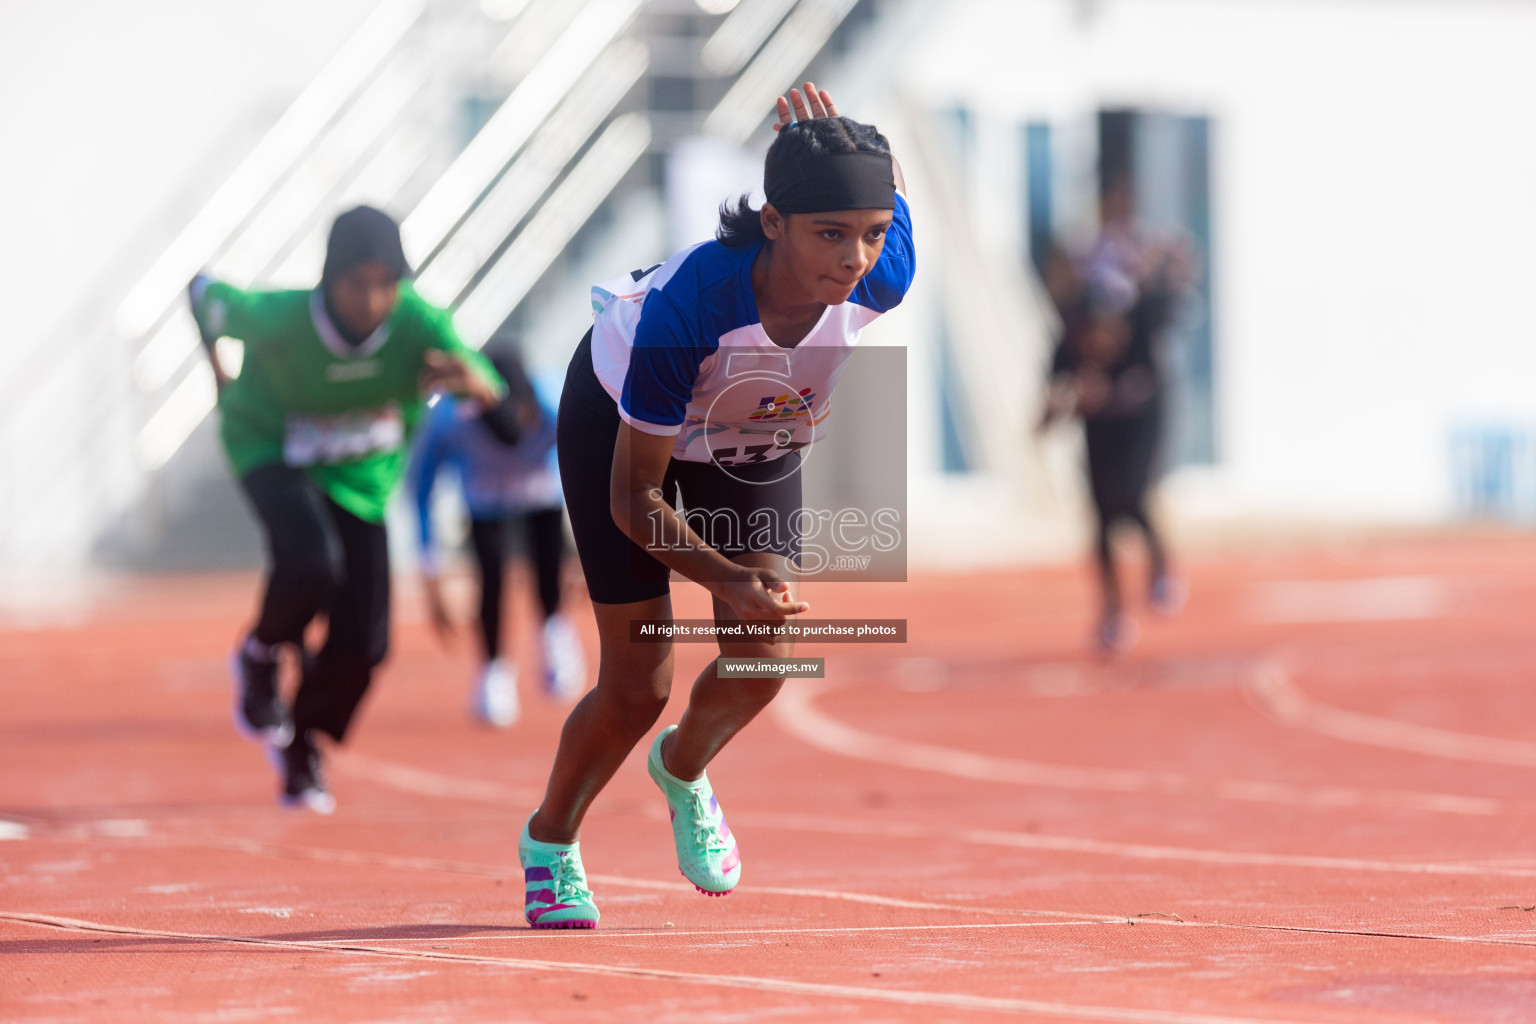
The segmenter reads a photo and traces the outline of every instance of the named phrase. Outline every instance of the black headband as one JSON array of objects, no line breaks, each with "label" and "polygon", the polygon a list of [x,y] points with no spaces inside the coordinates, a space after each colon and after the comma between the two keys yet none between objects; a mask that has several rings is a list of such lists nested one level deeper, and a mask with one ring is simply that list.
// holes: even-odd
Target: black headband
[{"label": "black headband", "polygon": [[895,209],[895,184],[891,157],[887,154],[857,150],[821,155],[808,161],[808,174],[795,181],[770,183],[765,199],[782,214],[806,213],[864,209]]}]

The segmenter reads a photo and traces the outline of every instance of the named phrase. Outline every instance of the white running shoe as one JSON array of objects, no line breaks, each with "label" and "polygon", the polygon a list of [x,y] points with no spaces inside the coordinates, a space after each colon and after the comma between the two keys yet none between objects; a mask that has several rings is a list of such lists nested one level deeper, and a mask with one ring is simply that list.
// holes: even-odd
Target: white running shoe
[{"label": "white running shoe", "polygon": [[1156,614],[1166,617],[1174,616],[1184,609],[1188,596],[1188,584],[1184,578],[1165,572],[1153,578],[1149,590],[1149,607]]},{"label": "white running shoe", "polygon": [[1101,655],[1112,656],[1127,652],[1135,645],[1139,636],[1139,629],[1135,619],[1122,612],[1109,613],[1101,620],[1094,637],[1096,648]]},{"label": "white running shoe", "polygon": [[473,717],[496,728],[508,728],[519,719],[520,708],[517,690],[516,669],[500,659],[495,659],[486,664],[478,677],[471,707]]},{"label": "white running shoe", "polygon": [[578,633],[570,620],[560,613],[555,613],[544,622],[543,634],[544,690],[551,698],[564,701],[574,700],[584,692],[587,686],[586,662]]}]

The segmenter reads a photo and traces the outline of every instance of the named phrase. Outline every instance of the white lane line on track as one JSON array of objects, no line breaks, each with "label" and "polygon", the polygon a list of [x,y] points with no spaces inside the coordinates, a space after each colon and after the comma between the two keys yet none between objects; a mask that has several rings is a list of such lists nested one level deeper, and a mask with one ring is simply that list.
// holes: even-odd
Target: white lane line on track
[{"label": "white lane line on track", "polygon": [[[936,839],[952,843],[1090,854],[1144,860],[1198,863],[1229,866],[1256,866],[1410,874],[1485,877],[1536,878],[1536,867],[1511,866],[1500,861],[1518,862],[1520,858],[1501,858],[1493,861],[1459,862],[1398,861],[1363,858],[1221,850],[1111,841],[1036,833],[944,828],[892,821],[862,822],[850,819],[736,810],[731,818],[741,824],[825,834],[845,834],[907,839]],[[473,780],[466,780],[462,792],[473,791]],[[389,784],[383,775],[375,780]],[[679,883],[646,883],[671,886]]]},{"label": "white lane line on track", "polygon": [[[929,910],[951,913],[965,913],[992,916],[1082,917],[1084,915],[1053,911],[993,908],[911,900],[853,892],[809,888],[762,886],[752,885],[750,891],[761,894],[815,900],[826,899],[902,909]],[[588,876],[594,882],[643,889],[660,889],[690,893],[695,889],[690,883],[677,883],[600,874]],[[1101,920],[1120,920],[1115,917],[1105,917]]]},{"label": "white lane line on track", "polygon": [[783,729],[818,750],[850,758],[968,779],[1029,786],[1123,793],[1151,793],[1329,809],[1357,809],[1363,807],[1497,817],[1517,811],[1508,802],[1487,798],[1411,791],[1371,790],[1337,786],[1307,787],[1265,781],[1197,778],[1177,773],[1079,767],[998,757],[864,732],[834,719],[816,707],[816,698],[833,687],[828,683],[793,679],[769,707]]},{"label": "white lane line on track", "polygon": [[[514,864],[503,866],[323,848],[273,844],[243,839],[217,840],[191,840],[180,844],[209,847],[262,856],[270,856],[384,867],[401,870],[431,871],[495,878],[517,878],[521,868]],[[753,886],[751,891],[758,894],[817,900],[832,900],[901,909],[928,910],[956,914],[1014,917],[1041,917],[1119,921],[1120,917],[1040,910],[995,908],[912,900],[862,893],[794,887]],[[690,883],[600,874],[588,875],[590,881],[601,885],[689,894],[696,890]]]},{"label": "white lane line on track", "polygon": [[966,994],[883,989],[749,976],[697,973],[601,964],[484,956],[427,950],[408,950],[357,943],[346,944],[140,929],[33,913],[0,913],[0,920],[56,930],[222,945],[247,945],[298,951],[310,951],[491,966],[515,970],[630,978],[793,995],[955,1009],[1054,1016],[1059,1018],[1146,1024],[1289,1024],[1277,1018],[1237,1017],[1145,1009],[1083,1005],[1040,1000],[979,996]]},{"label": "white lane line on track", "polygon": [[1456,732],[1333,707],[1317,701],[1301,691],[1279,665],[1269,664],[1249,683],[1249,691],[1262,710],[1275,720],[1289,726],[1305,729],[1349,742],[1448,759],[1536,769],[1536,743]]},{"label": "white lane line on track", "polygon": [[[1370,929],[1353,929],[1265,924],[1242,924],[1218,922],[1184,922],[1186,926],[1252,931],[1278,932],[1346,937],[1399,939],[1403,940],[1444,942],[1454,944],[1511,946],[1530,948],[1536,948],[1536,940],[1517,939],[1491,936],[1463,936]],[[1178,926],[1176,922],[1146,919],[1142,923],[1168,924]]]},{"label": "white lane line on track", "polygon": [[1454,599],[1465,584],[1457,578],[1424,575],[1332,580],[1307,580],[1260,582],[1250,584],[1247,590],[1249,619],[1268,624],[1305,624],[1409,621],[1442,618],[1452,613],[1456,603]]},{"label": "white lane line on track", "polygon": [[389,788],[418,795],[496,804],[525,803],[536,806],[543,798],[543,793],[528,789],[520,789],[491,781],[451,776],[349,751],[338,751],[333,763],[344,775],[381,784]]},{"label": "white lane line on track", "polygon": [[[991,908],[908,900],[831,890],[764,886],[750,886],[748,893],[844,901],[886,906],[988,916],[1052,918],[1057,920],[1019,924],[1142,924],[1282,932],[1491,945],[1508,945],[1536,948],[1536,941],[1486,936],[1458,936],[1378,930],[1168,919],[1156,916],[1136,917],[1050,910]],[[246,840],[193,842],[187,844],[234,850],[255,855],[278,856],[388,867],[395,869],[468,874],[483,877],[515,877],[515,870],[499,866],[307,847],[281,846]],[[689,883],[593,874],[591,881],[618,887],[671,891],[686,895],[695,891]],[[1456,873],[1536,877],[1536,869],[1523,871],[1481,870],[1481,864],[1433,866],[1474,869]],[[687,934],[669,930],[622,932],[601,930],[598,936]],[[802,824],[786,821],[785,826],[821,832],[817,818]],[[881,831],[870,833],[890,837],[909,837],[918,833]],[[977,922],[968,927],[985,928],[997,923],[1011,926],[1016,922]],[[794,929],[761,929],[762,933],[790,932]],[[1413,867],[1386,861],[1391,867]]]},{"label": "white lane line on track", "polygon": [[30,829],[24,824],[7,820],[0,819],[0,841],[17,841],[29,839]]},{"label": "white lane line on track", "polygon": [[[716,937],[738,935],[768,935],[955,930],[999,930],[1116,925],[1162,925],[1170,927],[1276,932],[1355,938],[1380,938],[1478,945],[1494,945],[1536,948],[1536,941],[1494,936],[1463,936],[1370,929],[1356,929],[1167,919],[1149,916],[1130,918],[1122,916],[1079,915],[1059,921],[1019,922],[979,922],[956,924],[812,928],[776,928],[685,931],[670,929],[619,930],[598,929],[586,935],[585,940],[612,938]],[[375,941],[416,942],[494,941],[514,935],[492,933],[483,935],[387,939]],[[512,929],[518,941],[526,941],[526,929]],[[350,940],[311,940],[316,942],[336,943]]]},{"label": "white lane line on track", "polygon": [[[826,834],[847,834],[893,839],[941,839],[968,844],[1101,855],[1155,861],[1192,862],[1226,866],[1257,866],[1459,877],[1536,878],[1536,867],[1507,865],[1497,862],[1408,862],[1231,851],[1108,842],[1070,837],[982,830],[947,831],[930,827],[887,822],[854,822],[796,815],[748,812],[734,815],[753,826]],[[284,846],[247,840],[203,841],[189,843],[253,854],[513,879],[518,868],[321,848]],[[752,885],[751,893],[807,899],[825,899],[897,908],[990,916],[1080,918],[1114,921],[1123,917],[1047,910],[992,908],[901,899],[862,893],[819,889]],[[693,892],[687,883],[593,873],[591,882],[621,887],[682,893]]]},{"label": "white lane line on track", "polygon": [[[704,937],[810,935],[978,930],[1048,928],[1125,924],[1125,918],[1079,917],[1055,921],[973,922],[965,923],[874,926],[846,926],[689,930],[648,928],[642,929],[596,928],[587,938],[618,938]],[[507,931],[512,934],[495,933],[439,937],[406,937],[374,940],[393,942],[456,942],[493,941],[503,939],[526,941],[528,929],[513,925]],[[346,941],[318,939],[313,941],[332,943]]]},{"label": "white lane line on track", "polygon": [[752,825],[822,833],[837,833],[876,836],[884,838],[933,839],[972,844],[1060,852],[1083,853],[1143,860],[1189,862],[1229,866],[1257,866],[1389,873],[1484,877],[1536,877],[1536,868],[1516,867],[1480,862],[1422,862],[1222,850],[1107,841],[1045,834],[969,829],[946,829],[892,822],[855,822],[789,814],[758,812],[732,812],[733,817]]}]

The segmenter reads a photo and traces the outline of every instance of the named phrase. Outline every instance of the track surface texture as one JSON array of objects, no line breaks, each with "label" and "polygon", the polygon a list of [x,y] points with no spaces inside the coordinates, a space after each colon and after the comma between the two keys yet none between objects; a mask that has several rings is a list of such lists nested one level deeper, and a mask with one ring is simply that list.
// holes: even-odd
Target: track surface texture
[{"label": "track surface texture", "polygon": [[[1189,608],[1170,622],[1143,616],[1140,646],[1111,662],[1087,655],[1093,593],[1082,567],[916,577],[905,585],[807,587],[815,617],[907,618],[908,644],[803,647],[827,658],[827,679],[798,681],[710,769],[745,860],[742,884],[728,899],[704,899],[676,871],[663,801],[646,776],[642,742],[588,819],[582,849],[603,916],[595,932],[532,932],[523,925],[516,837],[541,791],[565,711],[539,695],[528,620],[516,618],[524,718],[505,733],[475,727],[465,713],[473,667],[467,632],[456,652],[439,649],[403,580],[394,650],[349,744],[328,758],[339,808],[331,818],[276,808],[271,769],[230,727],[226,655],[255,598],[256,574],[143,579],[111,585],[72,621],[11,623],[0,643],[0,1019],[8,1021],[825,1021],[1536,1021],[1536,540],[1526,535],[1399,539],[1189,560]],[[673,720],[712,647],[678,645],[678,686],[661,726]],[[707,614],[701,591],[677,586],[679,616]],[[591,656],[595,639],[585,603],[571,602]],[[514,591],[517,616],[527,616],[527,587]]]}]

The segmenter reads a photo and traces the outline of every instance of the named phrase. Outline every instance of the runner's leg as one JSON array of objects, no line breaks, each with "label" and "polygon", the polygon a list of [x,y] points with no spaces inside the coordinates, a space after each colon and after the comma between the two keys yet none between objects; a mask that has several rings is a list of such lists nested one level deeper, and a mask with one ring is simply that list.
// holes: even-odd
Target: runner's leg
[{"label": "runner's leg", "polygon": [[573,354],[557,416],[557,448],[562,484],[599,634],[600,658],[597,685],[575,705],[564,726],[543,802],[527,823],[527,835],[535,842],[567,844],[576,842],[586,810],[629,753],[658,720],[670,693],[673,670],[672,641],[638,643],[630,639],[630,622],[635,619],[672,620],[668,569],[632,542],[613,521],[609,499],[611,468],[619,421],[617,408],[592,372],[590,332]]},{"label": "runner's leg", "polygon": [[1100,507],[1096,511],[1095,552],[1095,562],[1099,577],[1103,617],[1107,619],[1119,613],[1121,606],[1120,588],[1113,547],[1113,530],[1115,519],[1113,511]]},{"label": "runner's leg", "polygon": [[301,642],[308,623],[329,604],[344,575],[342,545],[322,494],[301,469],[275,464],[256,468],[240,480],[265,535],[269,554],[269,568],[260,613],[252,633],[263,646]]},{"label": "runner's leg", "polygon": [[1144,494],[1134,505],[1126,511],[1126,516],[1139,527],[1145,538],[1148,551],[1150,576],[1155,580],[1164,576],[1167,570],[1166,551],[1160,536],[1153,524],[1145,506]]},{"label": "runner's leg", "polygon": [[364,521],[331,502],[327,503],[344,551],[345,577],[329,603],[327,639],[308,668],[294,704],[294,725],[299,736],[308,728],[323,731],[339,742],[343,740],[354,714],[369,687],[375,668],[386,658],[389,640],[390,578],[387,536],[384,524]]},{"label": "runner's leg", "polygon": [[524,520],[529,550],[535,573],[543,617],[547,619],[560,610],[561,590],[561,570],[564,552],[564,512],[560,507],[531,513]]},{"label": "runner's leg", "polygon": [[471,538],[479,574],[480,590],[479,614],[481,642],[484,660],[490,662],[500,657],[505,576],[505,522],[501,520],[476,520],[471,522]]},{"label": "runner's leg", "polygon": [[[687,707],[676,731],[662,747],[664,766],[676,777],[685,781],[698,780],[720,749],[772,701],[783,685],[784,677],[721,679],[712,660],[695,680]],[[793,656],[793,640],[785,639],[775,642],[722,642],[719,646],[720,656],[735,658],[784,658]],[[731,559],[739,564],[772,569],[785,581],[794,581],[794,571],[782,555],[750,552]],[[730,606],[715,598],[714,613],[716,623],[723,626],[740,621]],[[792,593],[798,592],[791,582]]]},{"label": "runner's leg", "polygon": [[543,803],[527,824],[530,837],[548,843],[575,843],[587,809],[636,744],[650,731],[666,706],[672,679],[674,658],[671,642],[637,643],[630,639],[631,619],[672,619],[670,594],[627,604],[593,604],[600,639],[601,655],[597,684],[573,709],[564,726]]}]

